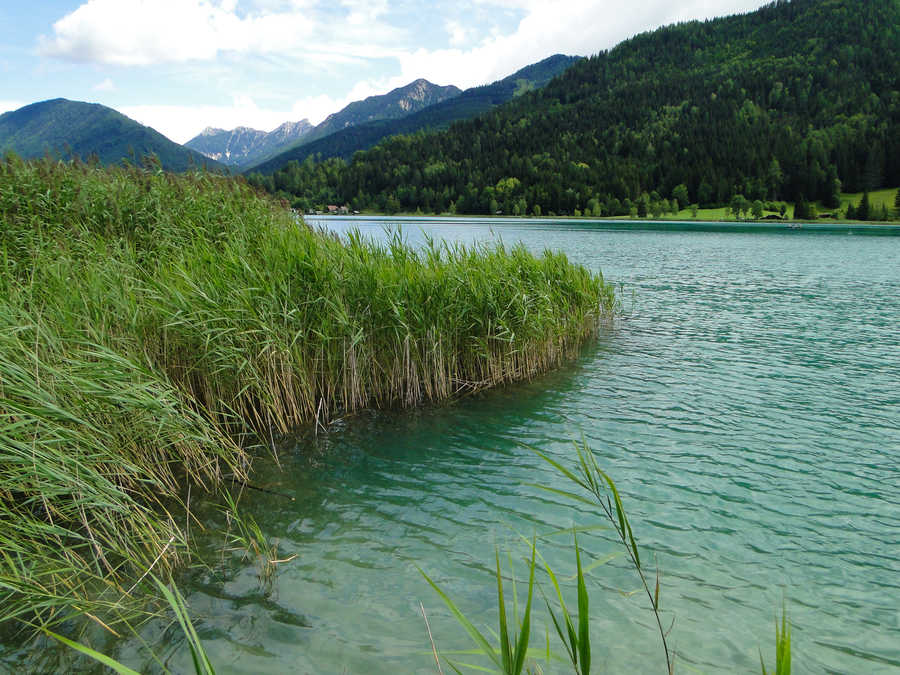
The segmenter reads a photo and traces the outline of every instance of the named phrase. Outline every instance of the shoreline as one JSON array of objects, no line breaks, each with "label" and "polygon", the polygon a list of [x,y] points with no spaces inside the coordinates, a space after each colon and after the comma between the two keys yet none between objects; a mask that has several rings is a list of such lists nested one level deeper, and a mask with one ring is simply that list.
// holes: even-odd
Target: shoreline
[{"label": "shoreline", "polygon": [[427,216],[402,214],[384,215],[367,213],[358,215],[303,215],[305,222],[357,222],[395,220],[399,223],[407,222],[414,223],[454,224],[459,222],[493,224],[504,223],[508,224],[563,225],[582,226],[586,229],[633,231],[682,231],[751,233],[755,232],[800,234],[807,232],[857,235],[900,236],[900,223],[851,222],[765,221],[642,220],[614,218],[539,217],[432,215]]}]

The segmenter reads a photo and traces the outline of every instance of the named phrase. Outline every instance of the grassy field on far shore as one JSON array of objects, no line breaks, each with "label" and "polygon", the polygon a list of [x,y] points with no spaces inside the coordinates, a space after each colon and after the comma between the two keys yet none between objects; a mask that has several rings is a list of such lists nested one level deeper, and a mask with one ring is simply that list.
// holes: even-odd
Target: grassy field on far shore
[{"label": "grassy field on far shore", "polygon": [[[526,220],[532,218],[542,220],[556,218],[564,219],[573,218],[589,220],[641,220],[719,222],[732,222],[737,220],[728,206],[711,208],[699,208],[695,214],[691,207],[682,209],[675,213],[668,213],[657,216],[652,215],[642,219],[625,216],[607,216],[596,218],[589,216],[562,216],[544,215],[539,217],[523,216]],[[875,213],[880,214],[883,208],[887,209],[888,221],[879,219],[866,222],[895,222],[900,219],[900,209],[894,206],[898,188],[885,188],[869,193],[870,204]],[[839,214],[838,218],[820,218],[822,222],[836,221],[847,222],[846,215],[848,205],[858,206],[864,193],[840,193],[841,206],[837,209],[830,209],[817,202],[812,202],[819,214]],[[784,204],[786,208],[784,222],[794,221],[795,203],[777,201],[778,205]],[[420,212],[402,212],[393,215],[406,217],[415,216],[429,216]],[[780,211],[764,210],[763,217],[775,215],[780,215]],[[751,217],[745,213],[740,222],[754,222]],[[486,217],[510,218],[508,215],[490,216],[479,215],[471,217],[481,218]],[[441,217],[457,217],[457,214],[443,213]],[[367,212],[363,215],[385,215]],[[459,214],[460,219],[467,217]]]}]

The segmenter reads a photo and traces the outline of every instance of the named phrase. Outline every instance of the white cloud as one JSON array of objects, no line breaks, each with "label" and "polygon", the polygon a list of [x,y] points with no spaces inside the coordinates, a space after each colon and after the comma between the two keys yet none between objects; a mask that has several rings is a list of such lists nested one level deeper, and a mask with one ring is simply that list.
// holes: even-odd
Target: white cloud
[{"label": "white cloud", "polygon": [[[567,0],[564,10],[556,3],[534,0],[481,0],[479,4],[521,10],[524,14],[515,31],[505,34],[495,33],[472,48],[429,49],[424,47],[403,54],[400,58],[402,75],[408,79],[423,77],[436,82],[452,83],[463,88],[487,83],[506,76],[525,66],[557,53],[587,56],[609,48],[638,33],[675,22],[756,9],[763,4],[763,0],[688,0],[678,3],[660,1],[610,0],[600,3],[595,0]],[[451,40],[451,44],[458,45],[458,41]]]},{"label": "white cloud", "polygon": [[54,36],[40,40],[41,53],[80,62],[91,62],[131,66],[195,60],[211,60],[224,51],[264,53],[288,48],[311,37],[313,25],[301,12],[256,14],[242,18],[237,14],[234,0],[89,0],[74,11],[53,24]]},{"label": "white cloud", "polygon": [[290,2],[257,2],[254,12],[239,12],[237,0],[89,0],[53,24],[53,36],[39,38],[39,50],[42,54],[76,62],[137,66],[194,61],[212,61],[224,53],[251,54],[303,54],[310,60],[323,53],[335,59],[354,57],[374,58],[392,54],[401,30],[380,22],[380,18],[388,9],[388,1],[341,0],[339,17],[324,13],[322,8],[333,4],[327,0]]},{"label": "white cloud", "polygon": [[[465,87],[490,82],[555,53],[588,55],[611,46],[636,33],[676,21],[755,9],[764,0],[683,0],[676,4],[663,0],[569,0],[564,4],[542,0],[473,0],[459,12],[456,4],[426,1],[419,9],[424,18],[412,18],[407,0],[187,0],[88,0],[53,25],[53,36],[39,39],[40,52],[71,61],[136,66],[193,61],[198,63],[216,60],[224,54],[259,55],[291,62],[295,69],[361,66],[380,72],[376,77],[389,77],[384,61],[396,62],[393,81],[401,84],[422,76],[438,83]],[[446,47],[418,42],[415,22],[420,20],[443,25],[447,35]],[[522,16],[513,31],[508,29],[510,17]],[[473,45],[476,34],[491,36]]]},{"label": "white cloud", "polygon": [[111,78],[107,77],[102,81],[96,84],[91,89],[96,92],[108,92],[115,91],[116,87]]},{"label": "white cloud", "polygon": [[383,15],[387,12],[389,4],[388,0],[341,0],[340,4],[348,10],[347,23],[352,26],[368,26],[374,24]]},{"label": "white cloud", "polygon": [[451,45],[456,46],[462,45],[469,41],[470,30],[463,26],[460,22],[453,20],[449,20],[445,22],[445,28],[449,36]]}]

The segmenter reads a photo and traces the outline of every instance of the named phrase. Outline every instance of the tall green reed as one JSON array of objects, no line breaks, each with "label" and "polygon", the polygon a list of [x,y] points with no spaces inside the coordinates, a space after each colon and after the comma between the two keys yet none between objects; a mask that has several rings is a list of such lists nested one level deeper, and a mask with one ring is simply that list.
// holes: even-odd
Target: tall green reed
[{"label": "tall green reed", "polygon": [[[528,654],[531,629],[531,615],[534,585],[536,542],[532,540],[532,555],[529,567],[529,581],[526,605],[520,621],[518,609],[518,599],[515,587],[515,576],[513,580],[514,628],[510,630],[500,563],[499,551],[495,554],[496,562],[497,597],[499,620],[499,631],[496,635],[499,645],[495,648],[485,636],[459,609],[449,596],[420,568],[420,573],[445,603],[457,620],[471,637],[480,651],[491,660],[499,672],[505,675],[519,675],[524,671]],[[449,665],[458,673],[457,664],[448,661]],[[460,664],[470,668],[480,668],[469,664]],[[439,658],[435,650],[435,659]],[[440,660],[436,663],[440,669]]]},{"label": "tall green reed", "polygon": [[287,209],[238,180],[197,172],[175,177],[151,166],[103,169],[82,164],[19,160],[11,155],[0,162],[0,626],[14,622],[30,631],[64,625],[73,617],[88,617],[105,631],[127,630],[143,615],[143,591],[155,593],[147,573],[166,575],[190,555],[188,486],[221,495],[227,475],[246,483],[250,466],[249,444],[271,444],[276,434],[368,407],[409,406],[434,402],[504,382],[528,378],[568,358],[616,308],[615,293],[602,279],[552,252],[535,257],[521,247],[430,244],[420,251],[406,245],[399,233],[381,244],[353,234],[342,240],[307,228]]},{"label": "tall green reed", "polygon": [[[447,663],[458,673],[458,665],[474,670],[514,675],[524,672],[535,674],[542,672],[538,662],[543,658],[548,663],[565,660],[552,653],[548,638],[546,656],[527,649],[531,624],[531,605],[536,559],[540,559],[546,578],[552,587],[558,609],[554,608],[539,583],[538,588],[544,598],[549,617],[575,675],[589,675],[592,671],[592,648],[590,604],[582,558],[582,551],[578,544],[577,528],[573,528],[574,543],[576,599],[577,613],[573,614],[567,605],[559,576],[536,549],[536,539],[532,539],[528,604],[524,620],[512,644],[508,632],[499,557],[496,572],[498,588],[499,648],[492,645],[446,593],[424,571],[420,572],[475,643],[476,651],[493,662],[494,670],[475,664],[457,664],[448,659]],[[667,646],[670,629],[663,629],[660,611],[660,585],[658,572],[652,590],[642,563],[638,546],[615,482],[600,467],[586,443],[575,443],[577,462],[572,470],[541,451],[525,445],[581,491],[575,492],[536,484],[532,486],[593,508],[598,507],[611,526],[621,547],[638,577],[645,592],[659,633],[666,671],[670,675],[675,672],[675,654]],[[780,628],[776,620],[775,632],[776,664],[775,675],[791,675],[791,634],[786,612],[783,610]],[[522,654],[532,656],[531,663],[498,658],[510,644],[524,645]],[[768,675],[761,652],[761,675]],[[593,562],[592,567],[607,563],[612,557]],[[434,646],[435,659],[440,659],[438,648]]]},{"label": "tall green reed", "polygon": [[[783,608],[780,628],[777,618],[775,622],[775,669],[771,675],[790,675],[791,671],[791,632],[790,625],[787,619],[787,610]],[[760,662],[762,675],[769,675],[763,659],[762,653],[760,651]]]},{"label": "tall green reed", "polygon": [[589,496],[535,484],[537,488],[555,493],[590,506],[598,506],[611,524],[638,577],[647,596],[657,625],[666,662],[666,672],[671,675],[674,671],[674,655],[670,652],[667,640],[668,630],[663,628],[660,612],[660,585],[657,573],[653,592],[648,582],[634,535],[615,483],[600,467],[593,453],[585,442],[580,445],[576,443],[575,448],[578,460],[576,470],[572,471],[542,452],[534,448],[529,448]]}]

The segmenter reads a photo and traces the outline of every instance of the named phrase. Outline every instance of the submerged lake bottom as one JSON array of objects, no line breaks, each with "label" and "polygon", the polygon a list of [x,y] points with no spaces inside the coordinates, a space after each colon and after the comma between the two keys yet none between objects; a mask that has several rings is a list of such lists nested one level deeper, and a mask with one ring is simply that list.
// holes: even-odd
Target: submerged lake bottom
[{"label": "submerged lake bottom", "polygon": [[[573,576],[572,527],[590,561],[606,560],[588,572],[596,671],[664,672],[665,664],[652,612],[625,557],[609,557],[619,550],[599,513],[539,488],[569,489],[558,473],[528,449],[533,446],[566,466],[575,463],[574,443],[584,441],[617,484],[648,571],[660,571],[662,612],[679,673],[758,672],[760,649],[769,667],[774,663],[774,622],[784,603],[791,621],[794,672],[893,673],[900,671],[900,238],[857,236],[846,232],[627,230],[568,222],[329,218],[311,222],[343,234],[353,228],[377,239],[398,224],[409,241],[521,241],[532,250],[557,249],[621,286],[623,311],[572,364],[527,383],[509,386],[441,406],[411,411],[365,413],[281,444],[280,465],[259,459],[254,481],[271,492],[248,492],[241,503],[286,559],[271,585],[260,584],[253,563],[230,560],[227,575],[193,574],[183,590],[217,673],[436,673],[419,603],[424,604],[438,649],[463,663],[477,662],[471,641],[418,571],[427,572],[484,632],[496,625],[495,549],[516,564],[519,595],[527,587],[526,540],[536,535],[539,550],[561,577]],[[533,646],[563,650],[538,594]],[[175,672],[190,672],[190,654],[174,642],[168,657]],[[143,664],[140,646],[128,641],[114,654],[137,668]],[[562,661],[540,662],[544,673],[571,672]],[[574,581],[563,584],[574,598]],[[222,556],[211,543],[209,557]]]}]

